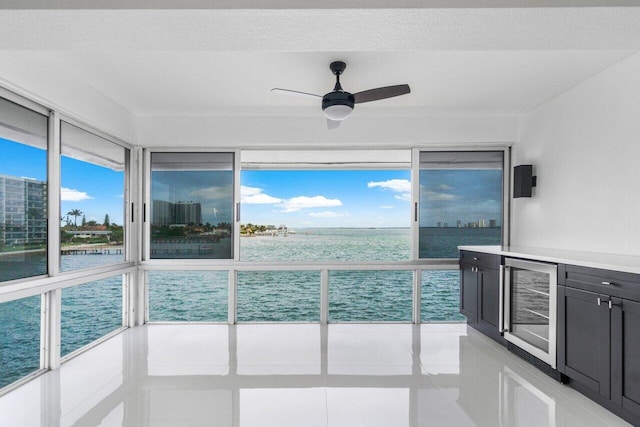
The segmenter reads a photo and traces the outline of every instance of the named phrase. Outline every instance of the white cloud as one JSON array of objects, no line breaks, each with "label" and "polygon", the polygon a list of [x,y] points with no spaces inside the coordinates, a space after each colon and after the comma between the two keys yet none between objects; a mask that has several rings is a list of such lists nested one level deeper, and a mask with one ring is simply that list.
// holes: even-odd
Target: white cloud
[{"label": "white cloud", "polygon": [[328,199],[323,196],[316,196],[312,197],[302,196],[297,196],[282,202],[279,206],[285,208],[280,212],[294,212],[303,209],[329,207],[337,207],[342,206],[342,202],[337,199]]},{"label": "white cloud", "polygon": [[455,189],[454,188],[450,186],[445,184],[442,184],[438,186],[437,189],[445,191],[451,190]]},{"label": "white cloud", "polygon": [[380,187],[381,188],[390,190],[396,192],[411,192],[411,185],[410,181],[403,179],[391,179],[391,180],[375,182],[370,182],[367,184],[368,188]]},{"label": "white cloud", "polygon": [[315,212],[309,213],[309,216],[319,218],[335,218],[347,216],[347,215],[331,211],[324,211],[322,212]]},{"label": "white cloud", "polygon": [[195,199],[216,200],[222,199],[226,199],[231,197],[231,188],[227,186],[219,187],[213,187],[203,188],[191,192],[191,194]]},{"label": "white cloud", "polygon": [[87,200],[94,199],[94,197],[90,196],[85,192],[80,191],[75,189],[71,189],[63,187],[61,187],[61,201],[71,201],[75,202]]},{"label": "white cloud", "polygon": [[409,193],[402,193],[404,194],[395,195],[394,198],[403,201],[411,202],[411,194]]},{"label": "white cloud", "polygon": [[393,209],[396,207],[389,205],[382,205],[384,206],[379,206],[380,209]]},{"label": "white cloud", "polygon": [[264,193],[263,194],[263,189],[255,187],[241,186],[241,202],[247,204],[274,204],[281,203],[282,199],[277,198]]},{"label": "white cloud", "polygon": [[389,190],[395,193],[401,193],[394,196],[394,198],[403,201],[411,202],[411,183],[409,180],[401,179],[391,179],[391,180],[375,182],[370,182],[367,184],[368,188],[373,188],[377,187],[381,188],[385,190]]},{"label": "white cloud", "polygon": [[436,192],[428,190],[423,192],[423,194],[425,194],[427,199],[433,201],[445,201],[452,200],[456,199],[456,196],[451,194],[441,193]]}]

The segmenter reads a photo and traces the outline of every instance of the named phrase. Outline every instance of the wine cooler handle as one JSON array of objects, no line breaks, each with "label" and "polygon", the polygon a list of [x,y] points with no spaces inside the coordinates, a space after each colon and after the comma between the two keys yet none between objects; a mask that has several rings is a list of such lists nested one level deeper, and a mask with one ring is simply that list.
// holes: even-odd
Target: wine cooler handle
[{"label": "wine cooler handle", "polygon": [[504,299],[505,301],[504,294],[504,280],[505,266],[500,264],[499,277],[499,310],[498,329],[500,333],[504,333]]},{"label": "wine cooler handle", "polygon": [[510,332],[511,318],[511,307],[510,302],[511,296],[510,271],[510,267],[500,265],[500,300],[499,304],[500,308],[499,315],[499,331],[504,333],[506,332]]}]

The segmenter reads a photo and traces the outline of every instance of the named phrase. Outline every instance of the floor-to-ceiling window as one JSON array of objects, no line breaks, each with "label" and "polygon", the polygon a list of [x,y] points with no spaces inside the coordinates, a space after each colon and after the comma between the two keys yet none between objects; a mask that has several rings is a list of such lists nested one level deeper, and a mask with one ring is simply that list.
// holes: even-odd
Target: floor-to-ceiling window
[{"label": "floor-to-ceiling window", "polygon": [[0,88],[0,177],[0,395],[29,377],[58,366],[62,359],[87,348],[115,331],[121,330],[128,320],[128,283],[135,269],[133,261],[127,262],[128,247],[126,238],[130,223],[125,211],[129,198],[128,167],[130,162],[129,145],[100,133],[57,111]]},{"label": "floor-to-ceiling window", "polygon": [[[239,182],[234,185],[231,153],[180,153],[150,152],[150,191],[149,260],[142,265],[147,272],[148,321],[225,321],[238,322],[289,321],[293,322],[464,321],[459,312],[458,244],[501,244],[503,234],[504,150],[482,151],[412,151],[420,159],[411,161],[412,150],[322,151],[282,151],[254,150],[241,152]],[[207,211],[231,231],[239,231],[238,245],[215,249],[207,253],[200,246],[212,227],[222,231],[203,218]],[[177,218],[183,204],[193,211],[194,219]],[[222,264],[202,264],[202,258],[218,258]],[[197,312],[183,308],[199,305]]]}]

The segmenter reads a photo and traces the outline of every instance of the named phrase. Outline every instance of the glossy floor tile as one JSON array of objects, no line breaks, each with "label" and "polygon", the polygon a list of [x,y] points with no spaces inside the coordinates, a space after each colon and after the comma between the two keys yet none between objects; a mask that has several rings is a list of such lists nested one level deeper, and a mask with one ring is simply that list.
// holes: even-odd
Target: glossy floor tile
[{"label": "glossy floor tile", "polygon": [[462,324],[392,325],[341,324],[325,326],[306,324],[235,325],[185,325],[149,325],[131,329],[68,361],[58,370],[42,375],[0,398],[0,426],[210,426],[343,427],[511,426],[626,426],[622,420],[571,389],[553,380],[482,335]]}]

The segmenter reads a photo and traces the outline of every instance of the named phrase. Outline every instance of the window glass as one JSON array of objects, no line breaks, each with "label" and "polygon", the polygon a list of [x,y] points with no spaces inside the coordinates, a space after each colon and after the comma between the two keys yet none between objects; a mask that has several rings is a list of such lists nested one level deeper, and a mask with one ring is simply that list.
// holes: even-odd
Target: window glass
[{"label": "window glass", "polygon": [[421,297],[421,322],[459,322],[467,320],[464,316],[460,314],[460,275],[459,270],[422,270]]},{"label": "window glass", "polygon": [[150,246],[151,258],[206,258],[233,259],[233,236],[234,178],[233,173],[234,153],[151,153],[151,227]]},{"label": "window glass", "polygon": [[237,320],[250,322],[257,321],[320,321],[320,273],[316,271],[312,272],[302,271],[238,271],[237,298]]},{"label": "window glass", "polygon": [[105,139],[63,121],[61,127],[61,237],[61,271],[68,271],[121,262],[125,260],[124,236],[125,176],[126,149]]},{"label": "window glass", "polygon": [[419,258],[458,258],[458,245],[499,245],[502,241],[503,197],[503,151],[493,152],[420,152],[420,182],[419,209]]},{"label": "window glass", "polygon": [[0,167],[0,281],[4,281],[47,274],[47,149],[48,121],[47,117],[4,99],[0,99]]},{"label": "window glass", "polygon": [[413,275],[412,271],[329,271],[329,320],[334,322],[345,321],[370,321],[374,322],[385,321],[411,321],[412,315]]},{"label": "window glass", "polygon": [[228,271],[223,271],[148,271],[149,315],[149,321],[189,321],[226,322],[228,318],[227,308],[228,304]]},{"label": "window glass", "polygon": [[409,170],[242,170],[240,260],[247,261],[405,261],[410,258],[410,216],[411,186]]},{"label": "window glass", "polygon": [[40,365],[41,301],[41,295],[29,297],[0,304],[0,389],[39,369]]},{"label": "window glass", "polygon": [[68,288],[62,289],[61,340],[61,356],[64,356],[78,349],[123,326],[123,276],[120,275],[95,281]]}]

